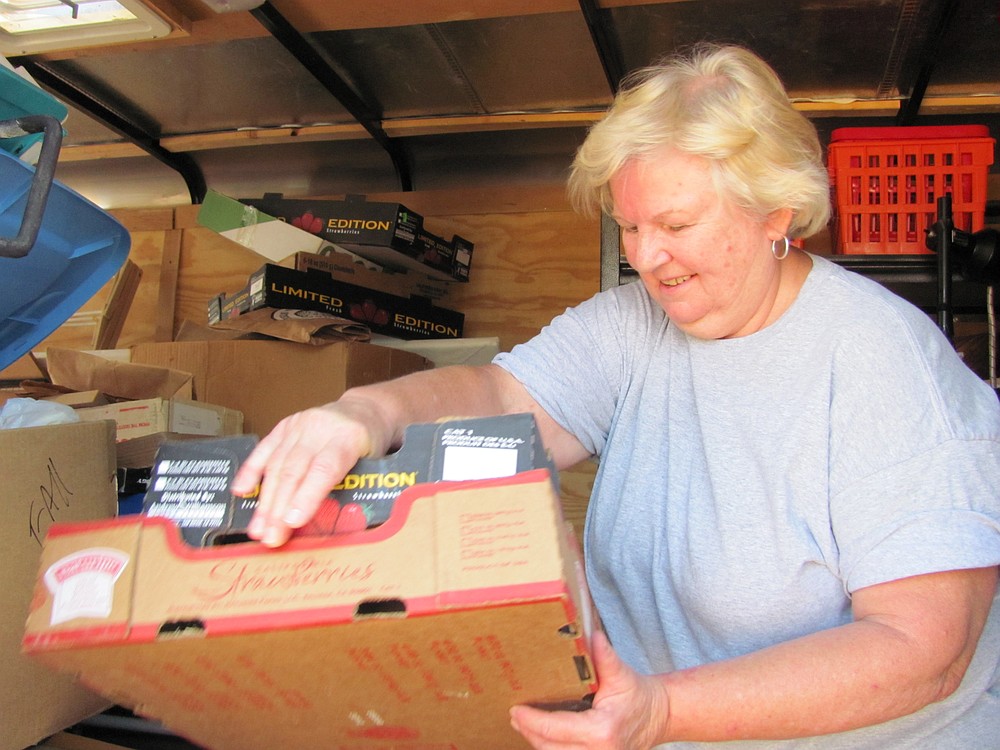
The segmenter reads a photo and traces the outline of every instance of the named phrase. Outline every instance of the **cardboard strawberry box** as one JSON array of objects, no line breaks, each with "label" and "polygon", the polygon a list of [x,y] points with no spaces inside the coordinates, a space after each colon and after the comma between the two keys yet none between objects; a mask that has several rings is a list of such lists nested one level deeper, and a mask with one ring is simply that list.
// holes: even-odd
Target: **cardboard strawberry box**
[{"label": "cardboard strawberry box", "polygon": [[406,250],[414,244],[417,235],[423,225],[423,216],[398,203],[370,202],[359,196],[348,196],[345,200],[307,199],[289,199],[278,193],[265,193],[261,199],[243,198],[241,202],[286,221],[291,225],[340,245],[376,245]]},{"label": "cardboard strawberry box", "polygon": [[241,202],[269,215],[286,221],[290,224],[390,269],[415,271],[441,279],[466,282],[469,278],[474,243],[456,235],[449,241],[428,231],[422,216],[398,203],[367,201],[364,196],[350,195],[343,200],[288,198],[276,193],[267,193],[261,199],[243,198]]},{"label": "cardboard strawberry box", "polygon": [[584,708],[596,687],[588,644],[593,620],[582,574],[581,562],[548,470],[535,470],[500,479],[415,485],[398,496],[390,520],[372,529],[325,537],[298,537],[276,550],[249,543],[195,549],[183,542],[177,528],[167,519],[139,515],[111,521],[53,526],[46,541],[22,647],[32,658],[75,676],[92,689],[208,749],[241,750],[251,747],[507,750],[528,746],[509,726],[508,708],[523,703],[562,708]]},{"label": "cardboard strawberry box", "polygon": [[273,264],[265,264],[249,278],[246,288],[232,295],[213,298],[208,305],[208,319],[210,323],[246,312],[263,308],[313,310],[327,313],[366,325],[374,332],[406,340],[461,338],[465,314],[431,304],[419,298],[405,298],[377,290],[357,286],[337,280],[328,273],[318,270],[301,271]]}]

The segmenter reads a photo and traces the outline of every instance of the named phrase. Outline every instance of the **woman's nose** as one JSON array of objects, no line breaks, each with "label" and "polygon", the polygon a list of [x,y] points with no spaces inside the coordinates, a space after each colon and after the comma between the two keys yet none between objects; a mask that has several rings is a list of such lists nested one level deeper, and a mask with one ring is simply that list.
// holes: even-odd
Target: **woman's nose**
[{"label": "woman's nose", "polygon": [[652,230],[640,230],[627,237],[624,243],[626,250],[626,257],[632,267],[638,271],[649,270],[669,260],[670,255],[661,232],[654,229]]}]

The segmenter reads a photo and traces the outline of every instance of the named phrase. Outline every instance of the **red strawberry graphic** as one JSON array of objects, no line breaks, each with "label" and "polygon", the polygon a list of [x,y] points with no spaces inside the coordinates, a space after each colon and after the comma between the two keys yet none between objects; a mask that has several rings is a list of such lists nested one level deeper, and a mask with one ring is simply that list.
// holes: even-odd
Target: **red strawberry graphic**
[{"label": "red strawberry graphic", "polygon": [[321,219],[315,216],[308,211],[301,216],[292,219],[291,224],[296,227],[317,235],[322,232],[323,224]]},{"label": "red strawberry graphic", "polygon": [[341,505],[335,500],[328,498],[321,503],[316,514],[307,525],[298,531],[299,536],[322,536],[334,534],[341,511]]},{"label": "red strawberry graphic", "polygon": [[354,303],[350,307],[350,315],[354,319],[368,324],[382,326],[387,325],[389,320],[389,316],[387,311],[378,307],[372,300],[366,300],[361,304]]},{"label": "red strawberry graphic", "polygon": [[367,518],[361,505],[356,503],[346,503],[342,508],[335,527],[335,533],[340,534],[361,531],[367,529]]}]

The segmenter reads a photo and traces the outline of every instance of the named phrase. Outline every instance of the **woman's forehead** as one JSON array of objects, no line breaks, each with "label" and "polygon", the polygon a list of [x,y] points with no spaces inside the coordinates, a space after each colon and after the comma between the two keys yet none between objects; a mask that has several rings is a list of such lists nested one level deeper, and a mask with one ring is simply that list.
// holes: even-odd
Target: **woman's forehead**
[{"label": "woman's forehead", "polygon": [[664,153],[657,156],[630,160],[614,175],[609,184],[615,215],[638,211],[643,213],[656,215],[661,213],[688,210],[719,202],[719,197],[712,174],[711,166],[707,160],[671,150],[674,153]]}]

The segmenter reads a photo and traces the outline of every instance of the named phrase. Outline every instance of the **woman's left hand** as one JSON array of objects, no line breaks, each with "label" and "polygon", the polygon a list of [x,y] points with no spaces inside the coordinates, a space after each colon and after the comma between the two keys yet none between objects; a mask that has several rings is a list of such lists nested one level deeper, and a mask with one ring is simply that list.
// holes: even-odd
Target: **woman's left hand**
[{"label": "woman's left hand", "polygon": [[521,705],[511,708],[511,724],[537,750],[561,748],[587,750],[646,750],[664,741],[669,713],[666,690],[662,683],[654,677],[640,675],[621,661],[603,633],[597,632],[593,639],[593,654],[599,685],[592,708],[581,712],[549,711]]}]

